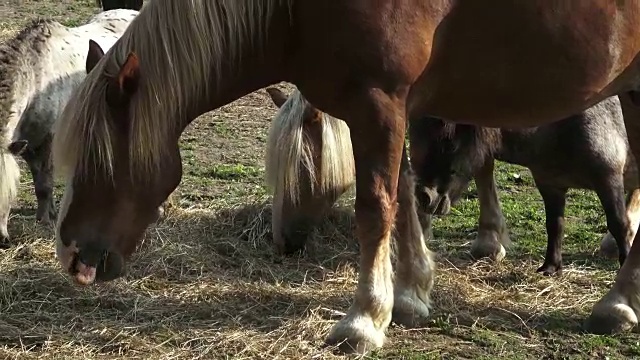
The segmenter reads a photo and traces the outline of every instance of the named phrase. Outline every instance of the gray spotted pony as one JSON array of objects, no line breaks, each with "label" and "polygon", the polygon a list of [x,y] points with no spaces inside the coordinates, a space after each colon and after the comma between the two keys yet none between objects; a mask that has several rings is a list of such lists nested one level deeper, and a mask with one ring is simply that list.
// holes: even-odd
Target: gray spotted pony
[{"label": "gray spotted pony", "polygon": [[11,208],[16,197],[20,171],[15,157],[20,156],[26,161],[31,172],[38,204],[36,219],[44,224],[51,224],[56,215],[53,196],[53,171],[50,156],[53,124],[75,88],[86,77],[86,58],[91,38],[106,49],[111,47],[137,15],[138,11],[127,9],[117,9],[102,12],[92,17],[83,25],[76,27],[68,27],[49,19],[34,20],[0,47],[0,119],[2,127],[2,150],[0,158],[0,244],[6,245],[9,238],[7,224]]}]

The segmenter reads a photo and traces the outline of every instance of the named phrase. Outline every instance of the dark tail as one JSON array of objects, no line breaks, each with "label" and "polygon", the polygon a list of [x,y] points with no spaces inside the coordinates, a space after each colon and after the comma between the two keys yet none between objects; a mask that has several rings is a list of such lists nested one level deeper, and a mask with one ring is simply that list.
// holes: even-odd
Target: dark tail
[{"label": "dark tail", "polygon": [[139,11],[142,7],[143,3],[143,0],[96,0],[96,6],[102,7],[104,11],[116,9],[130,9]]}]

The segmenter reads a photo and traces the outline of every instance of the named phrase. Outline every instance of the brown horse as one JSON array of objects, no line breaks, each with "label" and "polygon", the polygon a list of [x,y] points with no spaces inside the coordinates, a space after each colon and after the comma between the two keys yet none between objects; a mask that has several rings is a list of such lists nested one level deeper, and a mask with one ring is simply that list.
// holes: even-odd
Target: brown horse
[{"label": "brown horse", "polygon": [[[361,246],[360,274],[353,305],[332,330],[327,342],[360,352],[382,345],[393,314],[411,323],[429,314],[429,295],[433,281],[433,263],[423,241],[413,198],[413,186],[407,161],[403,161],[403,144],[407,123],[425,113],[455,121],[486,126],[524,127],[552,122],[579,112],[612,95],[634,90],[640,75],[640,17],[640,3],[634,0],[568,0],[563,2],[498,0],[490,2],[451,0],[370,1],[238,0],[154,0],[145,5],[120,40],[108,51],[75,92],[56,125],[54,144],[54,168],[65,177],[66,185],[57,226],[57,256],[64,269],[81,285],[115,278],[124,274],[125,264],[141,240],[147,226],[157,217],[157,208],[180,182],[182,169],[178,146],[179,135],[193,119],[251,92],[283,80],[295,83],[309,101],[332,116],[345,120],[350,129],[356,172],[356,234]],[[594,331],[626,330],[637,324],[636,311],[640,311],[640,246],[636,241],[610,292],[594,307],[589,328]],[[394,220],[398,231],[398,264],[394,283],[390,258],[390,238]],[[631,139],[640,139],[640,110],[630,109],[627,131]],[[636,158],[640,158],[640,141],[631,141]],[[412,161],[422,155],[412,150]]]}]

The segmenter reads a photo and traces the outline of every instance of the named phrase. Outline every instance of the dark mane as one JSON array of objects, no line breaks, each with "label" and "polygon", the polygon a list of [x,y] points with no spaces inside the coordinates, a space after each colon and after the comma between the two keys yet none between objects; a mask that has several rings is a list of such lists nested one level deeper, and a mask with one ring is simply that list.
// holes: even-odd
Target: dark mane
[{"label": "dark mane", "polygon": [[32,21],[17,34],[0,46],[0,125],[5,126],[10,116],[11,107],[13,103],[14,82],[14,77],[16,74],[18,62],[26,56],[30,56],[30,53],[40,54],[44,47],[45,42],[51,35],[50,27],[55,21],[48,19],[43,19],[39,18]]}]

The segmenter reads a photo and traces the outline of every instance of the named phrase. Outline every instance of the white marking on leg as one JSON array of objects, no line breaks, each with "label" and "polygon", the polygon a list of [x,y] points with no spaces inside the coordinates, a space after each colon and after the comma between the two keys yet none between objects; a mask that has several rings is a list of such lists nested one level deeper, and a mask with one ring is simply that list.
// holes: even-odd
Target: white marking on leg
[{"label": "white marking on leg", "polygon": [[472,245],[472,254],[477,258],[488,257],[498,261],[502,259],[506,254],[505,246],[508,246],[510,242],[508,231],[497,193],[497,187],[493,176],[494,160],[490,159],[478,172],[475,177],[476,184],[480,206],[479,226],[477,237]]},{"label": "white marking on leg", "polygon": [[396,240],[398,251],[395,281],[394,320],[406,326],[415,327],[430,314],[430,293],[434,284],[435,270],[435,264],[432,253],[426,245],[425,231],[430,232],[429,217],[423,217],[427,223],[421,226],[418,216],[414,188],[415,187],[412,175],[409,171],[404,171],[399,182],[398,195],[399,207],[396,224],[397,232]]}]

